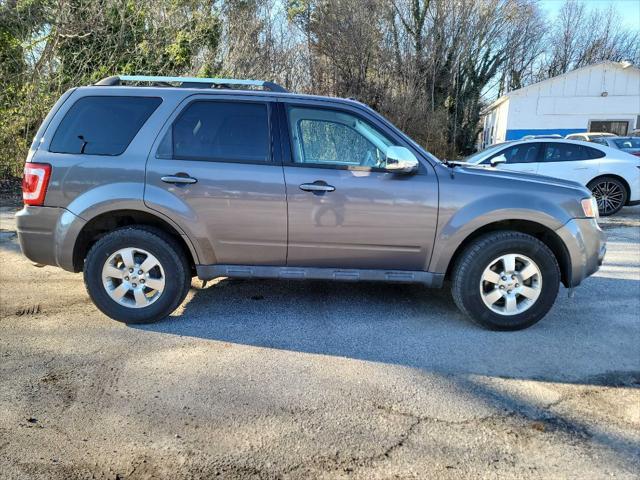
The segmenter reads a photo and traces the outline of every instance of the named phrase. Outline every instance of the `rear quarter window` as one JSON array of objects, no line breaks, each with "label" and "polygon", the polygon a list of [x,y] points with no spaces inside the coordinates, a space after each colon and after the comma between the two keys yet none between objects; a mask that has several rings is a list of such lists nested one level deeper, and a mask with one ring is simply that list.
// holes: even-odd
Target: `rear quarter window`
[{"label": "rear quarter window", "polygon": [[49,151],[56,153],[117,156],[123,153],[146,121],[162,102],[161,98],[155,97],[147,97],[89,96],[78,99],[67,112],[58,127],[49,146]]},{"label": "rear quarter window", "polygon": [[600,150],[599,149],[583,146],[583,147],[586,151],[589,159],[595,159],[605,157],[606,154]]}]

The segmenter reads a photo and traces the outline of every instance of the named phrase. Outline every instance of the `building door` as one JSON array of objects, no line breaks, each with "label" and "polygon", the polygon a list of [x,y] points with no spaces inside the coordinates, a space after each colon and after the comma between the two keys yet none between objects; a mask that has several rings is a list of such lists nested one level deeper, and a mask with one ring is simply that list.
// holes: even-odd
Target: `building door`
[{"label": "building door", "polygon": [[627,121],[607,121],[591,120],[589,126],[589,132],[602,132],[611,133],[620,136],[626,136],[628,132],[629,122]]}]

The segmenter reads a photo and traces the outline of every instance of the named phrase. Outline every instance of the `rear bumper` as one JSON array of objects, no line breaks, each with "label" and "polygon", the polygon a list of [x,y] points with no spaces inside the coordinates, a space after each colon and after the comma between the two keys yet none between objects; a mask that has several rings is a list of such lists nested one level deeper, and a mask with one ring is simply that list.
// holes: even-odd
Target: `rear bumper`
[{"label": "rear bumper", "polygon": [[574,287],[579,285],[584,279],[598,271],[603,262],[606,251],[606,235],[600,228],[595,219],[579,218],[570,221],[556,231],[566,246],[570,259],[570,275],[568,279],[569,287]]},{"label": "rear bumper", "polygon": [[23,254],[32,261],[39,264],[58,266],[69,271],[74,271],[73,258],[73,250],[77,236],[85,222],[80,218],[63,208],[26,206],[16,214],[17,233]]}]

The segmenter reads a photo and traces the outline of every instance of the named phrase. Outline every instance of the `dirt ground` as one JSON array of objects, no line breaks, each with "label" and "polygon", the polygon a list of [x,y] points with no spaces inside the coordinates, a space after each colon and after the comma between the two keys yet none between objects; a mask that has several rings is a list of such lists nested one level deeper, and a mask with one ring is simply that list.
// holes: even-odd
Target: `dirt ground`
[{"label": "dirt ground", "polygon": [[11,208],[1,209],[0,229],[0,479],[67,479],[352,478],[356,479],[419,478],[638,478],[640,459],[640,208],[636,207],[602,223],[609,234],[609,251],[602,269],[568,297],[563,288],[551,313],[536,326],[521,332],[499,333],[480,330],[457,312],[447,291],[429,291],[418,286],[222,280],[203,287],[196,279],[182,308],[167,320],[148,326],[127,326],[108,319],[90,303],[80,274],[71,274],[52,267],[34,268],[19,252]]}]

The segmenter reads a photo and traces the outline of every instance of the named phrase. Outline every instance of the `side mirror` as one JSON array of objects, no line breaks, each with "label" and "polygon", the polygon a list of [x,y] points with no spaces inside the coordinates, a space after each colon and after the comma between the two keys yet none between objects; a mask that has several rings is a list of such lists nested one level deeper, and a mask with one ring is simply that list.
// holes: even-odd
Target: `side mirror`
[{"label": "side mirror", "polygon": [[507,160],[504,154],[501,154],[491,159],[490,162],[491,166],[495,166],[494,167],[500,164],[507,163]]},{"label": "side mirror", "polygon": [[392,146],[387,148],[386,157],[386,170],[390,172],[407,174],[416,172],[418,170],[419,162],[413,153],[407,148],[400,146]]}]

